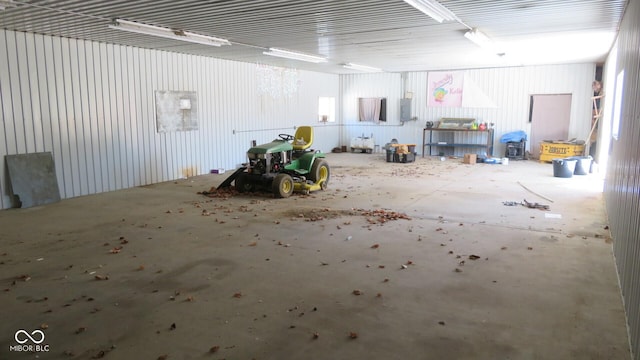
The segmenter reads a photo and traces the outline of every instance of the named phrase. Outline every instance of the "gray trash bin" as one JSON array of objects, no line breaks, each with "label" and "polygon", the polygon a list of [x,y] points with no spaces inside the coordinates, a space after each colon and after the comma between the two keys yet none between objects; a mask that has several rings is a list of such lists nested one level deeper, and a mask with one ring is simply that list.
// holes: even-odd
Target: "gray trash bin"
[{"label": "gray trash bin", "polygon": [[591,165],[593,158],[590,156],[578,156],[574,157],[566,158],[568,159],[575,159],[576,163],[575,168],[573,174],[576,175],[586,175],[590,172]]},{"label": "gray trash bin", "polygon": [[561,158],[552,160],[553,166],[553,173],[554,177],[571,178],[573,175],[577,161],[576,159],[568,158]]}]

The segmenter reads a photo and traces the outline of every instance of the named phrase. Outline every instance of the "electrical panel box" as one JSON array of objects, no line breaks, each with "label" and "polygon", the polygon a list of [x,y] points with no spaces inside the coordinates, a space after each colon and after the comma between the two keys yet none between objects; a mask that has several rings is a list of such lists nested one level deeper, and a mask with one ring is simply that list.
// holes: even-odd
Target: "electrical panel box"
[{"label": "electrical panel box", "polygon": [[400,120],[401,122],[405,122],[411,120],[411,100],[413,99],[409,99],[405,98],[406,99],[400,99]]}]

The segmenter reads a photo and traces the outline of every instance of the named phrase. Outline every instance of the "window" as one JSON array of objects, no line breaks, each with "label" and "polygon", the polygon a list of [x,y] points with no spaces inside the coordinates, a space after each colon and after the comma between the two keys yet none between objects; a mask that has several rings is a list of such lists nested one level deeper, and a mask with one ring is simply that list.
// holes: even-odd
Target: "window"
[{"label": "window", "polygon": [[335,97],[320,97],[318,104],[318,118],[320,122],[335,122]]},{"label": "window", "polygon": [[386,121],[386,98],[358,98],[358,115],[359,121],[375,122]]},{"label": "window", "polygon": [[614,102],[612,130],[612,137],[617,140],[618,140],[622,108],[623,89],[624,83],[624,69],[617,75],[616,82],[616,86],[614,96]]}]

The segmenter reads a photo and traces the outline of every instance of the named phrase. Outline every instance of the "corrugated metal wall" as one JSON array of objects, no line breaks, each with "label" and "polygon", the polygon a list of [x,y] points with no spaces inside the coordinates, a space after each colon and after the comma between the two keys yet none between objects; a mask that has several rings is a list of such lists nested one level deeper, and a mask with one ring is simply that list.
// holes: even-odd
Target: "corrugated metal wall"
[{"label": "corrugated metal wall", "polygon": [[[633,358],[640,359],[640,103],[640,55],[637,51],[640,47],[640,14],[640,1],[632,0],[629,5],[621,25],[618,41],[617,61],[615,74],[606,74],[607,80],[614,81],[619,73],[624,69],[624,80],[619,138],[612,140],[610,156],[605,185],[605,198],[611,233],[614,240],[613,246],[627,318]],[[606,105],[613,103],[613,94],[606,94]]]},{"label": "corrugated metal wall", "polygon": [[[172,180],[178,178],[206,173],[215,168],[233,169],[245,160],[245,153],[251,141],[266,142],[283,132],[292,133],[294,126],[316,125],[316,148],[327,151],[338,144],[336,128],[317,126],[318,96],[339,96],[339,79],[337,75],[298,71],[293,82],[283,83],[281,77],[266,78],[257,65],[210,58],[27,33],[0,30],[0,97],[1,101],[0,156],[47,151],[53,152],[61,197],[67,198]],[[160,133],[156,132],[154,90],[196,91],[198,99],[199,131]],[[5,169],[4,165],[0,169],[0,208],[9,208],[11,204],[8,196]],[[265,82],[272,87],[267,91],[261,91]]]},{"label": "corrugated metal wall", "polygon": [[[393,137],[402,142],[413,142],[418,144],[422,143],[422,131],[427,121],[437,121],[443,117],[466,118],[474,118],[481,122],[495,123],[495,137],[494,156],[502,156],[505,150],[504,145],[499,143],[499,139],[502,134],[516,130],[525,130],[529,135],[531,129],[529,121],[530,94],[572,94],[572,103],[569,136],[584,140],[589,134],[591,117],[591,86],[595,73],[595,64],[576,64],[480,69],[466,70],[466,75],[474,81],[497,106],[496,108],[437,108],[427,107],[427,80],[428,72],[412,72],[397,74],[345,75],[341,77],[343,105],[342,113],[345,126],[341,141],[348,143],[351,137],[374,134],[377,142],[383,145]],[[363,124],[357,120],[357,97],[387,97],[389,120],[382,126],[371,123]],[[401,127],[399,119],[399,99],[403,97],[406,91],[413,92],[412,116],[416,116],[419,120],[408,122]],[[464,150],[457,150],[455,155],[461,155]],[[416,150],[421,154],[421,147]],[[528,149],[533,145],[527,144]]]}]

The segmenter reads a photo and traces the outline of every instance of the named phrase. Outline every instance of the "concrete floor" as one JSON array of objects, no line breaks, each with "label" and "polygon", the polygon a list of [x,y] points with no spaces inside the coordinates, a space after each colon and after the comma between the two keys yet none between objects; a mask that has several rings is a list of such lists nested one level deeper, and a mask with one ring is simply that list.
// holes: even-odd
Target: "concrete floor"
[{"label": "concrete floor", "polygon": [[[551,165],[528,161],[511,161],[509,165],[463,165],[459,159],[420,159],[410,164],[386,163],[381,154],[328,154],[332,175],[329,190],[277,200],[266,194],[238,195],[228,198],[210,198],[196,193],[221,183],[228,174],[200,176],[179,181],[78,198],[36,208],[0,211],[0,309],[0,358],[5,359],[163,359],[630,359],[627,334],[600,189],[594,175],[554,178]],[[43,329],[49,352],[31,353],[9,351],[17,331]],[[526,200],[551,205],[550,211],[504,206],[502,202]],[[380,215],[366,212],[378,209],[401,212],[409,217],[380,222]],[[553,200],[544,200],[520,185]]]}]

